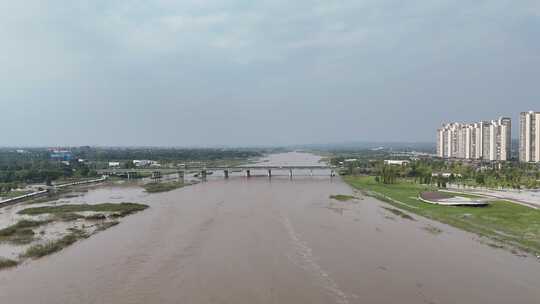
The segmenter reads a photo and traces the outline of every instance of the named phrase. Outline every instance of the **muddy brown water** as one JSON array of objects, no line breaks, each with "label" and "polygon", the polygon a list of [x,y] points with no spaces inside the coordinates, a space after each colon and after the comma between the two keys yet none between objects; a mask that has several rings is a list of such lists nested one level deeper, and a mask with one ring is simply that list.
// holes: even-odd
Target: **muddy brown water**
[{"label": "muddy brown water", "polygon": [[[72,200],[91,202],[104,201],[128,201],[148,203],[152,208],[124,219],[120,225],[78,243],[54,255],[25,263],[15,269],[0,271],[0,303],[250,303],[531,303],[540,303],[540,263],[533,257],[523,258],[478,242],[474,235],[415,216],[416,221],[401,218],[382,208],[385,204],[368,197],[346,202],[331,201],[330,194],[353,194],[353,190],[339,179],[322,176],[289,178],[285,176],[247,178],[237,176],[227,179],[213,177],[207,182],[165,193],[147,195],[138,187],[105,187],[96,189]],[[317,161],[316,157],[299,153],[270,156],[270,162]],[[425,229],[429,224],[444,231],[439,234],[430,233]]]}]

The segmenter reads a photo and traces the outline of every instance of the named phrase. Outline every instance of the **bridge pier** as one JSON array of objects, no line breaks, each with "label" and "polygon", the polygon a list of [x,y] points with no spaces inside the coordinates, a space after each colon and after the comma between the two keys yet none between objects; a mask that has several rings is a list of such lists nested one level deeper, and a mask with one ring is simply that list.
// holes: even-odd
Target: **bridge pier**
[{"label": "bridge pier", "polygon": [[332,177],[337,176],[336,168],[329,166],[291,166],[265,166],[247,167],[226,166],[204,167],[200,166],[194,167],[190,170],[183,168],[172,168],[150,169],[110,169],[98,170],[98,173],[102,175],[115,176],[120,176],[125,178],[132,179],[140,177],[143,173],[146,177],[148,173],[152,179],[159,179],[165,174],[174,174],[178,173],[178,177],[182,180],[182,175],[186,175],[189,172],[198,172],[197,177],[205,178],[213,171],[223,171],[225,179],[229,177],[231,172],[242,172],[248,177],[252,177],[252,170],[266,170],[269,178],[273,177],[274,171],[284,173],[288,171],[289,177],[293,178],[295,169],[300,170],[298,174],[303,175],[315,176],[319,171],[317,170],[323,170]]},{"label": "bridge pier", "polygon": [[185,175],[184,171],[178,171],[178,178],[180,182],[181,180],[182,184],[185,180]]},{"label": "bridge pier", "polygon": [[154,171],[152,174],[151,178],[155,180],[159,179],[163,176],[161,176],[161,172],[159,171]]}]

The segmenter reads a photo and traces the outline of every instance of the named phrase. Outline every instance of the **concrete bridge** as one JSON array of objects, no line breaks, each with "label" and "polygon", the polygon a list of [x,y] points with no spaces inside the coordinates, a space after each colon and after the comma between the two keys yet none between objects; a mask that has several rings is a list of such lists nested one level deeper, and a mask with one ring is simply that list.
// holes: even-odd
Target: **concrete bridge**
[{"label": "concrete bridge", "polygon": [[248,177],[252,176],[253,171],[266,171],[267,177],[272,177],[273,171],[284,171],[288,172],[289,177],[293,177],[295,170],[309,170],[310,175],[314,175],[312,170],[330,170],[329,176],[335,176],[335,168],[328,166],[244,166],[240,167],[216,166],[214,167],[197,167],[176,169],[174,168],[156,168],[134,169],[118,169],[112,168],[110,169],[98,170],[99,174],[111,176],[123,176],[129,178],[134,178],[144,174],[146,175],[151,174],[152,178],[157,179],[167,174],[178,174],[181,179],[183,179],[186,173],[197,173],[202,179],[206,178],[209,172],[218,171],[222,171],[225,178],[229,177],[230,173],[237,172],[243,172]]}]

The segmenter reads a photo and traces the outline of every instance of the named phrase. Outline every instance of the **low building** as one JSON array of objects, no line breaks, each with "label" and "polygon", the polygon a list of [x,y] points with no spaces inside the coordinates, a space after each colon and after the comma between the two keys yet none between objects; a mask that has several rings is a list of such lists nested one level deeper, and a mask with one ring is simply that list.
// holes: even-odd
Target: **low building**
[{"label": "low building", "polygon": [[384,160],[384,163],[388,165],[395,165],[404,166],[409,164],[411,162],[408,160]]},{"label": "low building", "polygon": [[133,160],[133,164],[138,167],[158,166],[160,166],[160,165],[157,161],[149,160]]},{"label": "low building", "polygon": [[108,164],[109,168],[116,168],[120,167],[120,162],[109,162]]},{"label": "low building", "polygon": [[432,173],[432,176],[435,177],[440,176],[446,178],[448,178],[452,176],[461,178],[463,176],[460,174],[456,174],[445,172],[443,173]]},{"label": "low building", "polygon": [[52,160],[59,161],[69,161],[73,160],[73,154],[71,151],[65,150],[52,150],[50,153],[50,157]]}]

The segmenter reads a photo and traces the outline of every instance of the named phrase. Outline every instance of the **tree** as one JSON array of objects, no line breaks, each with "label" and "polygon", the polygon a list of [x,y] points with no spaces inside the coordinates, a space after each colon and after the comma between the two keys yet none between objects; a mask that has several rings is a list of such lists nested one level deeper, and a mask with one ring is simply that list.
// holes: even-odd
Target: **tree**
[{"label": "tree", "polygon": [[123,166],[126,169],[132,169],[136,167],[133,161],[131,160],[129,160],[125,162]]},{"label": "tree", "polygon": [[397,168],[395,166],[389,165],[384,164],[379,170],[380,180],[385,184],[393,184],[395,183],[397,178],[398,172]]},{"label": "tree", "polygon": [[81,176],[86,177],[87,177],[90,171],[88,167],[86,166],[81,166],[81,167],[78,171]]},{"label": "tree", "polygon": [[484,185],[485,183],[485,175],[482,173],[478,173],[480,174],[477,174],[475,179],[476,183],[480,185]]}]

